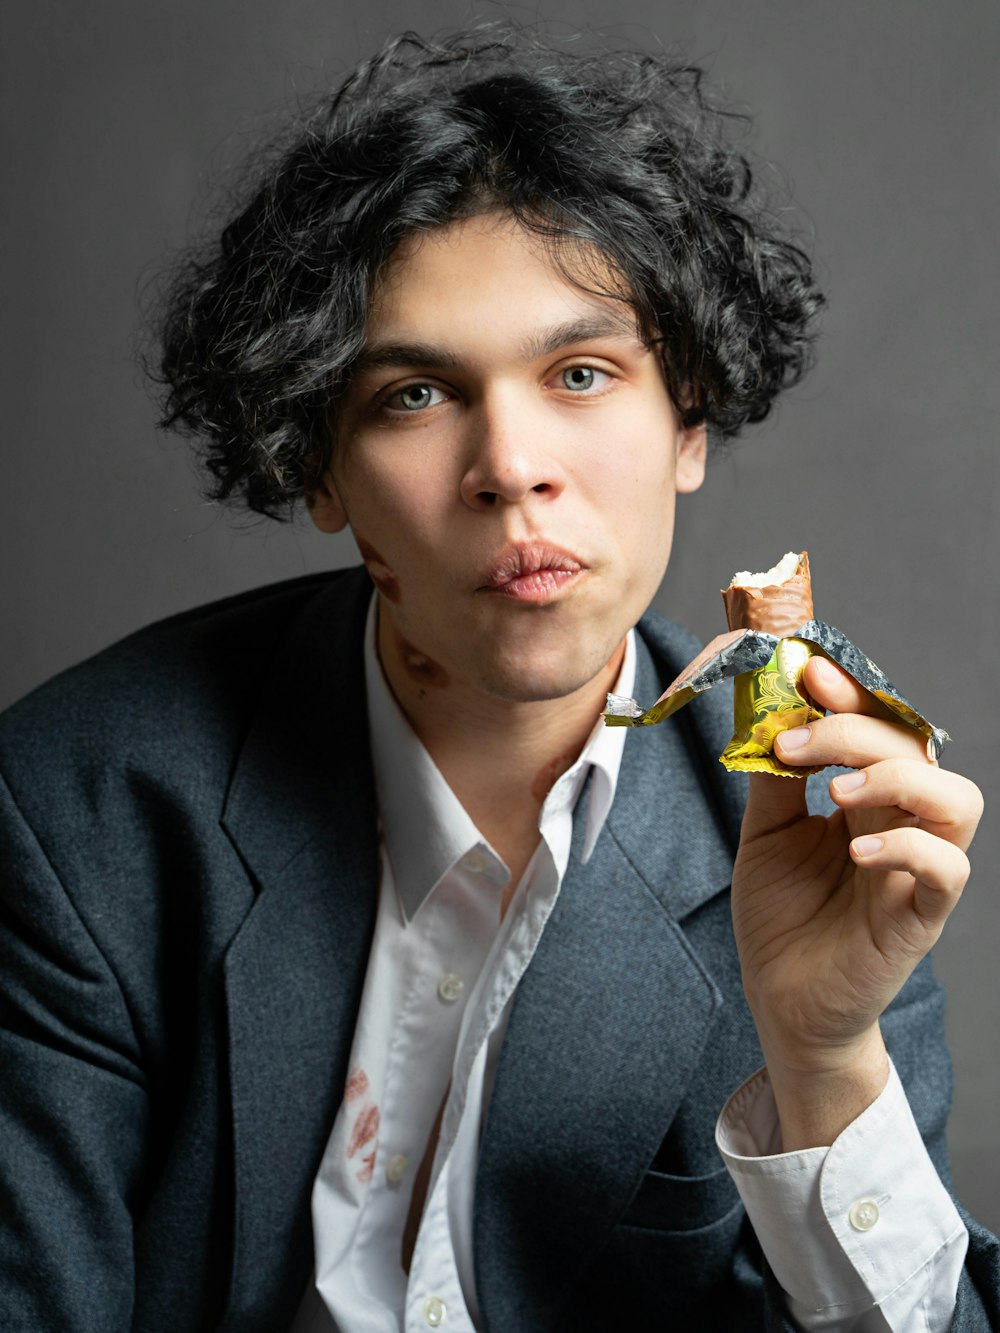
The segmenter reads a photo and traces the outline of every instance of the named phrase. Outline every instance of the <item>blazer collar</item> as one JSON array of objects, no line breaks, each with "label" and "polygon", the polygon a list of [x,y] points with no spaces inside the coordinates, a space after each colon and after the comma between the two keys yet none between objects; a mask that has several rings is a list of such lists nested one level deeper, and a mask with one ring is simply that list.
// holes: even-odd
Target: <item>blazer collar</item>
[{"label": "blazer collar", "polygon": [[[268,1312],[287,1307],[290,1318],[312,1269],[311,1190],[342,1092],[373,930],[377,895],[377,815],[369,750],[362,664],[362,632],[371,583],[354,571],[340,575],[307,602],[276,658],[276,668],[234,770],[221,824],[256,885],[257,896],[229,947],[224,968],[236,1201],[233,1265],[227,1327],[243,1331],[270,1328]],[[266,1261],[276,1253],[286,1257],[279,1263]]]},{"label": "blazer collar", "polygon": [[[669,915],[678,921],[730,883],[746,795],[745,776],[726,774],[717,758],[731,736],[732,707],[729,689],[721,688],[688,704],[685,709],[655,727],[628,730],[618,795],[608,819],[609,829],[625,855]],[[651,616],[639,623],[636,698],[656,698],[690,659],[691,645],[688,636],[660,618]]]},{"label": "blazer collar", "polygon": [[359,831],[342,818],[344,811],[374,802],[369,751],[362,651],[364,625],[371,585],[363,571],[345,571],[306,602],[275,657],[275,666],[236,763],[223,811],[222,826],[252,873],[259,889],[282,883],[285,869],[315,838],[329,836],[334,828],[339,829],[338,860],[355,857]]}]

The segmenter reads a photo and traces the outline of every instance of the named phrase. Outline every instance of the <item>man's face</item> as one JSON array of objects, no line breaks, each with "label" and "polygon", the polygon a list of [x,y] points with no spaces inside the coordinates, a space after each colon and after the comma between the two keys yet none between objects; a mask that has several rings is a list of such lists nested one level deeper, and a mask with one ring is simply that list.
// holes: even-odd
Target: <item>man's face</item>
[{"label": "man's face", "polygon": [[391,680],[400,670],[427,687],[463,689],[513,702],[566,697],[603,673],[658,588],[670,553],[676,492],[695,490],[704,476],[704,429],[684,429],[666,389],[657,354],[641,342],[627,304],[585,292],[562,275],[538,239],[504,215],[489,214],[458,222],[406,242],[387,267],[374,298],[361,365],[341,410],[332,468],[309,502],[315,522],[329,532],[350,524],[380,595],[380,650]]}]

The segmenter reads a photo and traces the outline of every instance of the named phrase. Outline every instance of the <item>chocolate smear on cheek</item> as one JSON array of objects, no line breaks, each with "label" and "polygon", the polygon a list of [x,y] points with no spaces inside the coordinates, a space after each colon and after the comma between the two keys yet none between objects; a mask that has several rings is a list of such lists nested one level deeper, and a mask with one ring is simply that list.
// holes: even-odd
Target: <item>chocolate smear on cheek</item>
[{"label": "chocolate smear on cheek", "polygon": [[373,583],[380,593],[393,603],[398,603],[402,595],[398,579],[377,550],[363,538],[355,534],[355,539],[360,553],[365,563]]},{"label": "chocolate smear on cheek", "polygon": [[536,775],[531,786],[531,793],[539,806],[543,805],[548,794],[553,785],[572,764],[574,757],[570,754],[561,754],[545,765]]},{"label": "chocolate smear on cheek", "polygon": [[445,669],[412,645],[393,626],[393,634],[400,659],[407,673],[414,682],[421,686],[429,686],[442,689],[449,685],[450,679]]}]

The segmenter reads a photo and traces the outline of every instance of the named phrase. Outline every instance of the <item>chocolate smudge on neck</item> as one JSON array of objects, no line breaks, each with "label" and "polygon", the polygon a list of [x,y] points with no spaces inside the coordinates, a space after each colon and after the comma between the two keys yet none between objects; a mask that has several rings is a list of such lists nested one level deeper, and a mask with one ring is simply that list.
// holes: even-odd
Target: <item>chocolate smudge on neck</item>
[{"label": "chocolate smudge on neck", "polygon": [[429,686],[440,689],[447,688],[450,683],[450,678],[444,668],[413,645],[393,625],[392,630],[397,652],[404,668],[411,679],[420,686]]},{"label": "chocolate smudge on neck", "polygon": [[572,753],[563,753],[558,755],[541,768],[533,780],[531,786],[531,794],[541,808],[548,794],[555,782],[571,767],[575,757]]}]

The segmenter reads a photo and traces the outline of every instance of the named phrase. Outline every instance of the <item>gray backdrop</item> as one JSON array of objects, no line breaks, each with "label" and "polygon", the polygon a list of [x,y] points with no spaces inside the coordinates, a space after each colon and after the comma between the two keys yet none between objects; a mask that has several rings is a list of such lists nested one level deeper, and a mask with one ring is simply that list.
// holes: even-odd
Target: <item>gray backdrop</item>
[{"label": "gray backdrop", "polygon": [[[782,166],[812,234],[830,304],[816,372],[682,504],[674,556],[659,606],[706,637],[720,629],[719,587],[737,567],[765,567],[790,545],[811,551],[819,616],[843,627],[955,741],[946,759],[985,788],[988,813],[974,853],[974,879],[937,955],[951,998],[950,1029],[959,1080],[951,1141],[961,1197],[983,1221],[1000,1230],[997,932],[997,583],[996,326],[998,189],[996,64],[1000,46],[1000,7],[992,0],[952,0],[948,5],[889,0],[620,0],[615,31],[640,42],[680,43],[757,116],[757,143]],[[344,71],[389,33],[409,26],[426,32],[500,10],[456,0],[94,0],[7,0],[2,25],[5,166],[3,473],[0,528],[0,706],[132,628],[215,596],[356,559],[350,539],[322,539],[306,526],[248,526],[201,502],[184,444],[159,435],[132,356],[138,287],[202,217],[212,182],[284,105]],[[552,20],[556,29],[604,24],[610,13],[598,0],[544,0],[538,10],[512,6],[514,16]]]}]

